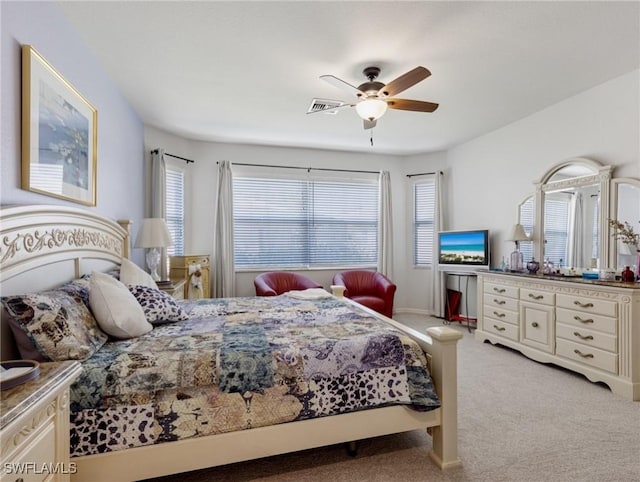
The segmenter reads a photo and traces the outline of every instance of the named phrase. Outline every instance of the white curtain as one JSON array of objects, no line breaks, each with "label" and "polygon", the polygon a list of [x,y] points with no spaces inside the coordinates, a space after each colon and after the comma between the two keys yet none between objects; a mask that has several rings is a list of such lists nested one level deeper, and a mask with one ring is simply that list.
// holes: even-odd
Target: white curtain
[{"label": "white curtain", "polygon": [[571,211],[573,219],[569,223],[572,228],[569,228],[569,259],[563,261],[565,266],[575,266],[579,267],[590,266],[590,261],[585,260],[584,237],[584,232],[585,220],[584,200],[582,192],[576,192],[573,201],[573,208]]},{"label": "white curtain", "polygon": [[378,239],[379,243],[378,250],[378,254],[377,271],[391,279],[393,276],[393,237],[392,214],[391,194],[390,175],[388,171],[381,171],[379,175],[379,220]]},{"label": "white curtain", "polygon": [[230,161],[220,161],[218,168],[218,178],[216,206],[216,215],[214,239],[214,252],[212,284],[214,297],[235,297],[234,239],[233,234],[233,179]]},{"label": "white curtain", "polygon": [[[164,149],[157,149],[151,152],[151,175],[150,196],[151,194],[150,204],[149,217],[154,218],[166,218],[166,163],[164,157]],[[159,274],[162,280],[168,279],[167,254],[167,249],[161,248],[161,258]]]},{"label": "white curtain", "polygon": [[444,210],[443,201],[444,197],[443,186],[443,176],[442,172],[437,172],[434,179],[435,189],[435,197],[433,231],[433,243],[431,279],[432,294],[431,292],[432,305],[431,309],[434,316],[441,317],[445,317],[445,311],[446,281],[444,272],[438,270],[438,232],[444,230]]}]

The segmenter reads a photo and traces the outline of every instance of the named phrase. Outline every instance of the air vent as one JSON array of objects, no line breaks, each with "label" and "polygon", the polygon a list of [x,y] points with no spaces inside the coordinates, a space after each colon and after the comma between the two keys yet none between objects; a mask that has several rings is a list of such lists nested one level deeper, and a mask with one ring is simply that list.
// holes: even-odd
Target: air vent
[{"label": "air vent", "polygon": [[334,109],[342,106],[347,104],[344,102],[335,100],[319,99],[313,99],[307,113],[312,113],[322,111],[326,114],[337,114],[338,111]]}]

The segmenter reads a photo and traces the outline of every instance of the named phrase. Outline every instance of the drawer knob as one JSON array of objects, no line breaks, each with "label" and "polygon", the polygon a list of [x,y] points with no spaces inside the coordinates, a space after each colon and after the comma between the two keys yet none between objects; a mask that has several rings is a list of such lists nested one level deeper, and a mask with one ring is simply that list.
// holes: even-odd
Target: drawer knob
[{"label": "drawer knob", "polygon": [[592,340],[595,338],[591,335],[583,335],[576,331],[576,332],[572,333],[575,334],[573,335],[583,340]]},{"label": "drawer knob", "polygon": [[535,295],[531,293],[529,293],[528,296],[533,299],[536,300],[540,300],[544,298],[544,296],[542,295]]},{"label": "drawer knob", "polygon": [[590,359],[594,357],[594,355],[589,353],[585,354],[580,351],[581,350],[575,349],[574,348],[574,353],[575,353],[581,357]]},{"label": "drawer knob", "polygon": [[574,305],[584,308],[591,308],[594,306],[593,303],[589,302],[587,303],[583,303],[577,300],[575,300],[574,303]]},{"label": "drawer knob", "polygon": [[506,328],[498,326],[494,324],[493,326],[497,331],[501,332],[506,330]]},{"label": "drawer knob", "polygon": [[540,327],[539,326],[538,322],[532,322],[532,327],[536,328]]},{"label": "drawer knob", "polygon": [[503,300],[494,299],[493,301],[497,304],[499,305],[503,305],[507,302]]},{"label": "drawer knob", "polygon": [[505,293],[506,291],[507,290],[503,288],[499,288],[495,287],[492,289],[498,293]]},{"label": "drawer knob", "polygon": [[505,317],[507,315],[504,313],[500,313],[496,311],[494,311],[493,314],[498,317],[501,318]]},{"label": "drawer knob", "polygon": [[595,321],[592,319],[584,319],[577,315],[575,315],[573,319],[582,323],[589,324],[587,323],[592,323]]}]

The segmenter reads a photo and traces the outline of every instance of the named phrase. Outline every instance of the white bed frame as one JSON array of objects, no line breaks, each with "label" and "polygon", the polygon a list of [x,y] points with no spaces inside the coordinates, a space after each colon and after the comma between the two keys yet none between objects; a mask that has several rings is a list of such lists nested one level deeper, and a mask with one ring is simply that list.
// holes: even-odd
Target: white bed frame
[{"label": "white bed frame", "polygon": [[[463,336],[457,331],[443,326],[429,328],[426,335],[382,316],[388,322],[411,336],[431,357],[431,370],[436,389],[442,404],[441,408],[427,412],[417,412],[405,406],[393,406],[202,437],[71,459],[77,464],[77,472],[71,480],[93,481],[137,480],[210,467],[339,443],[418,429],[428,429],[433,441],[429,456],[442,469],[458,466],[460,462],[457,449],[457,341]],[[93,270],[104,270],[119,264],[122,257],[128,257],[130,248],[129,221],[112,221],[87,210],[58,206],[9,206],[0,208],[0,292],[2,296],[49,289]],[[3,322],[1,356],[3,360],[15,358],[16,351],[10,330]]]}]

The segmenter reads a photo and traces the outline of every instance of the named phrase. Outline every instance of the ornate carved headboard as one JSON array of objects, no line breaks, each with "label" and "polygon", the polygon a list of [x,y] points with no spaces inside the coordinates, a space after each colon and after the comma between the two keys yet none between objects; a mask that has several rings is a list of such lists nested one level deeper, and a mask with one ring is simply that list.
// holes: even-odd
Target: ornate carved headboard
[{"label": "ornate carved headboard", "polygon": [[[83,209],[50,205],[26,205],[22,206],[4,206],[0,208],[0,295],[20,294],[50,289],[94,270],[103,271],[120,263],[123,257],[129,257],[130,245],[130,221],[126,220],[116,222]],[[0,357],[5,360],[13,350],[13,337],[3,320],[1,328],[2,343]]]}]

